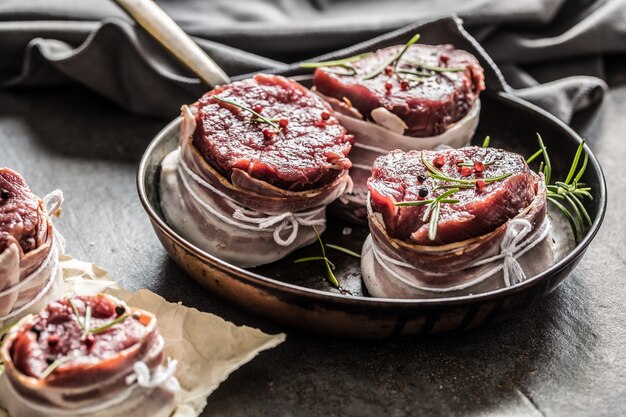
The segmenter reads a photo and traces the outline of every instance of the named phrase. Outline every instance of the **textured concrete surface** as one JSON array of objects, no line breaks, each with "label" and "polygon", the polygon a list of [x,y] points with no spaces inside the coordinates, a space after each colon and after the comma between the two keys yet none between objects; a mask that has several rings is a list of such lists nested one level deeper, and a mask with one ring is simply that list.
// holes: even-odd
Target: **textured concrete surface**
[{"label": "textured concrete surface", "polygon": [[[285,344],[260,356],[232,375],[210,398],[204,416],[382,416],[428,415],[457,416],[626,416],[626,271],[624,208],[626,204],[626,140],[626,79],[616,70],[601,116],[584,115],[594,123],[585,131],[608,176],[609,208],[604,226],[573,276],[557,291],[519,316],[503,323],[466,334],[391,342],[368,342],[339,340],[290,331]],[[146,287],[166,297],[222,316],[236,323],[259,327],[268,332],[287,330],[243,313],[215,298],[187,278],[167,256],[154,235],[137,198],[134,183],[137,162],[149,140],[166,122],[127,114],[110,103],[80,88],[58,87],[38,90],[0,91],[0,164],[19,170],[40,196],[59,186],[67,197],[63,214],[58,226],[68,240],[68,252],[76,257],[103,265],[125,286],[131,289]]]}]

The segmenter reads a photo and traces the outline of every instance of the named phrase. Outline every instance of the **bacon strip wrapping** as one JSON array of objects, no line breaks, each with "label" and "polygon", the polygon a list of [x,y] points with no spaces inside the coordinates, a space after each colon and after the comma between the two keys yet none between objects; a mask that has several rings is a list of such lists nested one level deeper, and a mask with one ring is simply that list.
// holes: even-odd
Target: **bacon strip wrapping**
[{"label": "bacon strip wrapping", "polygon": [[[368,219],[371,233],[365,241],[362,251],[362,276],[370,294],[375,297],[424,299],[460,296],[486,292],[517,284],[549,267],[554,262],[554,248],[550,232],[551,226],[547,214],[546,186],[542,175],[535,174],[524,164],[522,170],[507,179],[493,191],[476,194],[484,200],[474,206],[474,215],[469,212],[470,200],[463,200],[457,209],[449,208],[439,229],[436,242],[424,241],[424,230],[429,225],[421,226],[416,230],[402,231],[400,220],[406,223],[410,218],[422,220],[421,216],[409,211],[399,211],[400,207],[374,206],[389,197],[377,195],[375,202],[373,195],[391,183],[380,177],[375,180],[371,179],[371,195],[368,201]],[[476,216],[480,213],[484,216],[503,214],[504,209],[490,206],[499,198],[495,193],[502,193],[501,204],[509,205],[508,210],[515,209],[517,214],[504,219],[503,223],[495,223],[492,229],[477,235],[467,235],[472,230],[484,230],[486,224]],[[511,206],[513,198],[505,197],[510,189],[520,196],[528,192],[531,197],[522,207],[516,206],[526,200],[519,199]],[[453,158],[463,150],[456,152],[440,152]],[[478,148],[466,148],[468,153],[476,155]],[[408,235],[407,239],[393,236],[400,233]],[[453,240],[454,230],[461,239],[457,241]],[[463,199],[475,191],[467,190]],[[384,170],[377,163],[374,170]],[[417,209],[417,207],[404,207],[401,209]],[[395,165],[395,169],[402,170],[402,166]],[[392,220],[398,223],[390,227]],[[519,180],[526,177],[530,182]],[[489,210],[480,211],[479,206]],[[502,165],[507,157],[505,152]]]},{"label": "bacon strip wrapping", "polygon": [[0,168],[0,327],[13,323],[25,315],[40,309],[49,302],[62,294],[63,288],[58,256],[63,253],[63,238],[54,228],[49,215],[59,212],[64,196],[58,190],[51,193],[43,200],[33,194],[19,174],[7,168]]},{"label": "bacon strip wrapping", "polygon": [[352,181],[345,169],[329,183],[314,189],[299,191],[286,190],[254,177],[242,169],[233,168],[229,180],[208,163],[193,144],[193,134],[196,129],[196,107],[192,107],[183,106],[179,149],[166,156],[163,161],[160,182],[161,208],[168,223],[184,237],[203,250],[239,267],[252,267],[273,262],[282,258],[291,252],[317,240],[312,225],[321,233],[325,229],[326,217],[325,210],[327,205],[351,189]]},{"label": "bacon strip wrapping", "polygon": [[[156,319],[152,313],[138,309],[131,309],[123,302],[109,295],[100,294],[93,296],[83,296],[51,303],[38,315],[25,317],[7,335],[0,351],[5,370],[0,379],[0,399],[10,415],[15,417],[72,416],[119,417],[169,417],[176,406],[180,386],[174,375],[176,368],[175,360],[163,365],[164,340],[158,332]],[[96,334],[82,331],[86,321],[87,305],[90,309],[91,328],[109,323],[121,314],[126,314],[127,318]]]}]

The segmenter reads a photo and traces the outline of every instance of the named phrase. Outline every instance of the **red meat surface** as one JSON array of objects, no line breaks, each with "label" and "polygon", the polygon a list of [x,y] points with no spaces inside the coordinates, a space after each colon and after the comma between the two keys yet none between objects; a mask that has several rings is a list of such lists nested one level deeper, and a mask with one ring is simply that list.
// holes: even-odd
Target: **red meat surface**
[{"label": "red meat surface", "polygon": [[0,254],[13,242],[17,242],[22,249],[23,253],[27,253],[37,248],[40,244],[39,233],[39,228],[43,211],[43,202],[31,192],[24,179],[17,173],[8,168],[0,168]]},{"label": "red meat surface", "polygon": [[[280,76],[256,75],[255,77],[216,88],[203,96],[196,104],[197,109],[196,120],[197,126],[193,136],[193,144],[210,164],[223,175],[229,177],[233,169],[240,169],[259,179],[286,190],[302,190],[316,188],[331,182],[344,170],[352,166],[346,157],[354,140],[338,122],[330,106],[317,96],[299,84]],[[262,116],[272,119],[279,125],[281,119],[286,121],[277,132],[268,124],[255,121],[253,114],[234,105],[218,101],[212,96],[217,96],[257,110]]]},{"label": "red meat surface", "polygon": [[[468,147],[456,150],[404,152],[397,150],[376,159],[368,185],[373,210],[382,214],[387,231],[393,237],[417,244],[439,244],[455,242],[489,233],[515,216],[530,204],[537,191],[538,176],[529,169],[523,157],[517,154],[493,148]],[[439,169],[449,177],[468,180],[483,179],[511,174],[505,179],[491,183],[485,183],[483,187],[462,188],[451,197],[461,201],[455,204],[441,204],[436,241],[430,241],[428,237],[428,221],[423,218],[427,206],[399,207],[394,204],[398,202],[434,199],[450,189],[439,186],[454,185],[430,177],[421,157],[434,164],[444,163]],[[484,164],[482,172],[468,166],[465,170],[457,164]]]},{"label": "red meat surface", "polygon": [[[408,136],[429,137],[443,133],[450,125],[465,117],[476,101],[480,92],[485,89],[483,70],[475,57],[467,52],[455,49],[450,45],[439,45],[435,46],[416,44],[410,47],[399,62],[396,73],[389,71],[381,71],[375,78],[365,79],[399,53],[404,46],[394,46],[379,50],[375,53],[351,64],[356,71],[357,75],[344,75],[347,71],[339,67],[329,67],[317,68],[314,74],[314,84],[317,90],[325,95],[342,100],[346,98],[367,119],[371,119],[370,114],[373,109],[383,107],[401,118],[408,127],[403,134]],[[430,66],[465,69],[459,72],[442,72],[430,71],[419,67],[419,63]],[[432,74],[420,80],[398,71],[418,71]],[[402,85],[402,77],[406,80],[415,79]]]},{"label": "red meat surface", "polygon": [[[10,348],[10,354],[15,367],[23,374],[37,378],[55,361],[61,358],[73,358],[63,364],[64,368],[79,366],[96,366],[101,362],[114,357],[126,349],[139,343],[147,334],[145,326],[137,319],[131,316],[101,332],[83,337],[84,331],[68,300],[61,300],[50,304],[23,328],[19,332]],[[113,297],[98,296],[82,296],[72,298],[72,302],[83,322],[86,315],[87,305],[91,310],[90,329],[96,329],[109,324],[122,314],[129,314],[128,307],[123,307],[125,311],[120,311]]]}]

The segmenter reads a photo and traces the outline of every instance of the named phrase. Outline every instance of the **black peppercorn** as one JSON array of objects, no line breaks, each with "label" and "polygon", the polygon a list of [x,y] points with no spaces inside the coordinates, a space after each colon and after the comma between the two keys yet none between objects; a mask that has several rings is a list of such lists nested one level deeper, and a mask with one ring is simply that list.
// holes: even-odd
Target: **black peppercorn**
[{"label": "black peppercorn", "polygon": [[429,192],[427,188],[423,187],[422,189],[421,187],[418,193],[420,197],[424,197],[428,196]]},{"label": "black peppercorn", "polygon": [[418,182],[422,183],[426,181],[426,177],[423,175],[419,175],[417,178]]},{"label": "black peppercorn", "polygon": [[1,190],[0,193],[0,197],[5,200],[9,198],[10,196],[10,195],[9,191],[5,190]]},{"label": "black peppercorn", "polygon": [[125,313],[126,310],[124,306],[118,305],[120,306],[116,306],[115,311],[116,315],[119,316],[120,316]]},{"label": "black peppercorn", "polygon": [[35,325],[37,326],[33,326],[30,330],[36,335],[36,340],[39,340],[40,335],[42,331],[42,330],[39,326]]},{"label": "black peppercorn", "polygon": [[48,365],[52,365],[55,361],[56,360],[52,357],[48,357],[46,358],[46,362]]}]

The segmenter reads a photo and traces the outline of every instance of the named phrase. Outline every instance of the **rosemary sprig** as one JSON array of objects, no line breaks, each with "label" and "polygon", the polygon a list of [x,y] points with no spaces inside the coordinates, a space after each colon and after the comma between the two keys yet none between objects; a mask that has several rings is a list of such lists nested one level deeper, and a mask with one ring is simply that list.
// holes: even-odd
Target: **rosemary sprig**
[{"label": "rosemary sprig", "polygon": [[461,189],[457,188],[453,188],[432,199],[428,200],[408,201],[395,203],[395,206],[403,207],[404,206],[418,206],[427,205],[427,207],[422,218],[423,222],[429,221],[428,234],[429,240],[435,240],[440,216],[441,204],[455,204],[460,202],[461,200],[449,198]]},{"label": "rosemary sprig", "polygon": [[[428,171],[427,175],[435,179],[455,184],[460,184],[475,185],[478,180],[469,180],[450,177],[432,165],[424,156],[422,151],[421,157],[424,165]],[[500,181],[507,178],[513,174],[510,173],[506,173],[501,175],[482,179],[485,183],[491,183],[495,182]]]},{"label": "rosemary sprig", "polygon": [[90,333],[95,335],[104,332],[114,326],[122,322],[132,315],[129,315],[131,314],[125,313],[108,323],[104,325],[90,330]]},{"label": "rosemary sprig", "polygon": [[317,68],[324,67],[341,66],[359,61],[364,58],[373,54],[372,52],[368,52],[341,59],[326,61],[301,63],[300,66],[302,68]]},{"label": "rosemary sprig", "polygon": [[[568,222],[574,234],[576,242],[581,241],[585,225],[592,226],[592,221],[583,203],[585,198],[593,200],[591,193],[591,187],[587,187],[586,184],[580,181],[586,169],[588,161],[588,154],[584,149],[585,141],[581,142],[576,151],[565,181],[556,181],[552,184],[550,183],[552,167],[550,157],[541,136],[537,134],[538,141],[540,149],[527,159],[527,163],[531,163],[541,155],[543,160],[540,165],[539,172],[543,173],[545,179],[547,191],[547,198],[564,216]],[[580,160],[584,152],[582,164]]]},{"label": "rosemary sprig", "polygon": [[51,364],[43,371],[39,377],[40,380],[44,380],[50,376],[58,367],[67,362],[70,360],[70,357],[63,357],[56,360]]},{"label": "rosemary sprig", "polygon": [[274,128],[277,132],[281,132],[279,126],[270,119],[263,116],[259,113],[244,105],[238,103],[234,101],[228,99],[222,98],[216,95],[211,96],[211,97],[221,102],[233,105],[251,113],[251,114],[255,116],[254,121],[260,122],[268,124]]},{"label": "rosemary sprig", "polygon": [[393,70],[395,71],[399,62],[410,46],[417,42],[420,38],[420,34],[416,34],[407,42],[403,48],[398,54],[394,55],[389,59],[383,63],[380,67],[368,74],[364,76],[364,80],[375,78],[389,66],[393,66]]},{"label": "rosemary sprig", "polygon": [[349,249],[336,245],[327,243],[325,246],[332,249],[336,250],[353,257],[360,259],[361,255]]},{"label": "rosemary sprig", "polygon": [[338,288],[340,287],[337,279],[332,270],[335,269],[335,265],[331,262],[326,253],[325,247],[340,251],[348,255],[355,257],[360,258],[360,255],[350,250],[337,245],[329,244],[324,244],[316,227],[313,225],[313,229],[315,233],[322,252],[322,256],[316,256],[304,257],[294,260],[294,263],[300,263],[312,261],[323,261],[324,263],[328,279],[332,285]]}]

